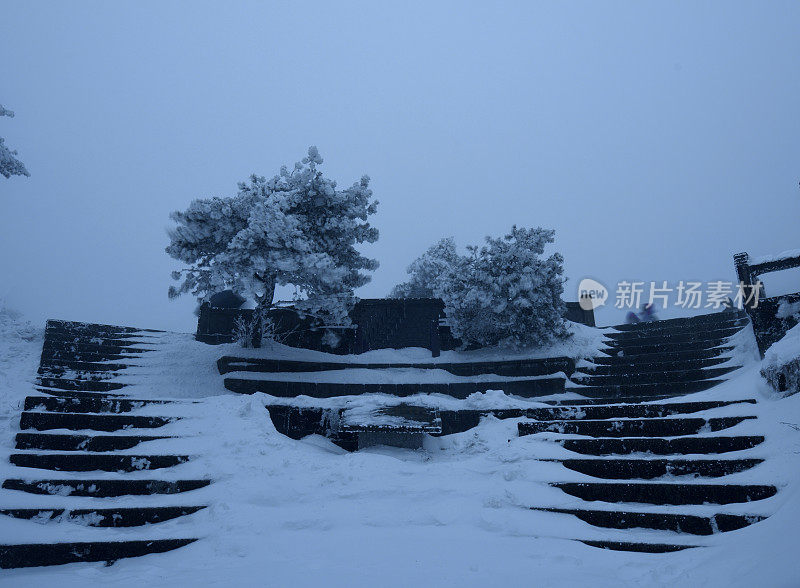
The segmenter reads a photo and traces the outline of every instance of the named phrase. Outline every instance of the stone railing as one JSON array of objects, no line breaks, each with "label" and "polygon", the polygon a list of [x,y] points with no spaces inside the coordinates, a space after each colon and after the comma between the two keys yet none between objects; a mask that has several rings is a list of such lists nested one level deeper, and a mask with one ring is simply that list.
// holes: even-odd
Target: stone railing
[{"label": "stone railing", "polygon": [[751,259],[748,254],[744,252],[734,255],[734,265],[740,282],[746,290],[753,294],[755,302],[743,305],[751,319],[758,344],[762,356],[771,345],[783,337],[788,330],[797,324],[796,314],[792,313],[785,315],[778,310],[800,302],[800,292],[771,297],[767,297],[765,289],[759,278],[763,274],[800,267],[800,249],[775,255]]}]

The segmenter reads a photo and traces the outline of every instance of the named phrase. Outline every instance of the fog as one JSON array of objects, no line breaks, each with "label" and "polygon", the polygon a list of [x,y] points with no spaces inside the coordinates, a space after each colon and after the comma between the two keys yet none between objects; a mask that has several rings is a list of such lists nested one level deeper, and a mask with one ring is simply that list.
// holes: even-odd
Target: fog
[{"label": "fog", "polygon": [[[405,276],[405,267],[438,238],[453,235],[461,246],[504,233],[512,224],[555,228],[557,248],[565,257],[566,299],[577,300],[577,283],[587,275],[613,287],[619,280],[734,280],[732,254],[743,250],[757,256],[800,247],[800,118],[797,113],[800,96],[800,4],[793,2],[436,2],[212,2],[5,2],[0,10],[0,104],[16,112],[16,118],[0,118],[0,134],[26,165],[31,177],[0,178],[0,299],[34,319],[59,318],[192,331],[194,300],[168,301],[169,272],[179,266],[166,255],[168,214],[199,197],[234,195],[237,183],[253,173],[269,176],[303,157],[309,145],[317,145],[325,161],[322,170],[344,187],[368,173],[380,208],[372,223],[381,230],[379,242],[363,249],[382,263],[371,283],[356,293],[362,297],[382,297]],[[624,311],[606,307],[598,316],[604,325],[622,320]],[[800,283],[780,286],[800,291]]]}]

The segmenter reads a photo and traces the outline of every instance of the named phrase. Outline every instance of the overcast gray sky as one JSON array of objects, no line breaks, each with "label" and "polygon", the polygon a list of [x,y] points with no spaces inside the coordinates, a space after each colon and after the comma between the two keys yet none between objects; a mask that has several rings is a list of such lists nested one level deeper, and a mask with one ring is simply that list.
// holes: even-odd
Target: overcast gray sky
[{"label": "overcast gray sky", "polygon": [[[382,263],[371,284],[357,293],[363,297],[382,297],[403,276],[406,265],[437,238],[453,235],[461,246],[514,225],[553,227],[566,262],[567,299],[576,299],[577,282],[586,275],[614,285],[618,280],[733,280],[732,253],[745,250],[757,255],[800,247],[800,40],[799,2],[252,2],[3,2],[0,8],[0,103],[16,112],[16,119],[0,118],[0,132],[30,170],[31,178],[0,179],[0,297],[35,320],[52,317],[193,331],[193,300],[169,301],[166,294],[174,264],[164,252],[168,214],[198,197],[234,195],[237,182],[254,172],[267,176],[301,158],[310,144],[320,147],[326,174],[347,186],[367,172],[381,206],[375,220],[381,239],[367,250]],[[621,319],[622,311],[606,310],[603,323]]]}]

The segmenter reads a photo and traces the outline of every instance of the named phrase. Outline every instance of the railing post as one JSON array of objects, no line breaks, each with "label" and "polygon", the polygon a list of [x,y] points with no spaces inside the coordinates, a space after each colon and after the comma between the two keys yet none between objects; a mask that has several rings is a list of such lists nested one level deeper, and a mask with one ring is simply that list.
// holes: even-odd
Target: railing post
[{"label": "railing post", "polygon": [[433,357],[439,357],[441,353],[441,341],[439,331],[439,319],[437,318],[430,321],[430,349]]}]

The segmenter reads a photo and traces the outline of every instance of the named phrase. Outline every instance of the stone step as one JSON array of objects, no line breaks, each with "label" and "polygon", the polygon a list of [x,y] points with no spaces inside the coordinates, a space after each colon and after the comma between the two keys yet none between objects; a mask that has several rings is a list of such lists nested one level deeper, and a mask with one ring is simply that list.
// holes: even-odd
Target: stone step
[{"label": "stone step", "polygon": [[649,400],[656,396],[662,397],[666,396],[682,396],[696,392],[701,392],[724,382],[726,380],[717,379],[713,380],[699,380],[691,382],[667,382],[651,384],[609,384],[593,386],[573,386],[565,387],[565,392],[574,392],[581,395],[604,399],[608,401],[625,396],[637,396],[643,399]]},{"label": "stone step", "polygon": [[747,436],[715,437],[684,437],[667,439],[655,437],[604,438],[584,439],[564,439],[556,441],[569,451],[586,455],[622,455],[636,453],[649,453],[655,455],[666,455],[719,454],[747,450],[757,446],[765,441],[763,436]]},{"label": "stone step", "polygon": [[[633,395],[625,396],[615,395],[611,398],[596,397],[598,398],[586,397],[549,400],[540,400],[541,403],[556,406],[590,405],[599,406],[625,404],[647,403],[662,400],[669,400],[681,395],[682,393],[666,393],[662,394]],[[574,388],[569,392],[574,392],[581,388]]]},{"label": "stone step", "polygon": [[40,376],[38,379],[38,384],[45,387],[79,391],[98,392],[107,392],[121,389],[127,386],[127,384],[101,380],[92,380],[68,379]]},{"label": "stone step", "polygon": [[555,508],[542,508],[532,507],[533,510],[558,513],[572,515],[593,526],[605,528],[624,529],[642,528],[646,529],[661,530],[694,535],[709,535],[737,530],[763,520],[768,517],[757,515],[716,514],[711,517],[669,513],[595,510]]},{"label": "stone step", "polygon": [[41,363],[48,363],[86,362],[96,364],[108,361],[116,362],[123,361],[130,361],[135,362],[142,354],[127,353],[115,354],[103,353],[69,350],[71,349],[44,347],[41,356]]},{"label": "stone step", "polygon": [[645,553],[668,553],[675,552],[687,549],[701,547],[696,545],[668,544],[645,543],[637,542],[626,542],[595,540],[578,540],[589,546],[610,550]]},{"label": "stone step", "polygon": [[319,362],[267,359],[259,359],[224,356],[217,362],[220,375],[232,372],[261,372],[266,373],[331,371],[349,369],[440,369],[459,376],[472,376],[488,374],[510,377],[539,376],[562,372],[570,375],[575,369],[574,359],[564,357],[537,359],[452,363],[443,362],[413,363],[367,363]]},{"label": "stone step", "polygon": [[603,343],[608,347],[625,349],[632,347],[666,344],[686,344],[710,341],[716,341],[720,342],[740,331],[742,327],[728,327],[711,330],[707,330],[678,333],[656,333],[651,335],[640,332],[635,336],[630,336],[629,333],[624,333],[622,338],[608,336]]},{"label": "stone step", "polygon": [[561,406],[549,408],[526,409],[523,414],[528,418],[541,421],[581,419],[596,420],[619,418],[654,418],[685,414],[715,409],[736,404],[755,404],[757,400],[751,399],[746,400],[720,401],[686,402],[647,404],[622,404]]},{"label": "stone step", "polygon": [[[678,351],[664,352],[663,350],[652,353],[635,355],[618,355],[614,356],[608,355],[596,356],[591,359],[591,362],[597,365],[628,366],[638,366],[644,364],[665,363],[669,363],[689,361],[722,357],[727,355],[733,350],[733,346],[722,346],[717,348],[698,350]],[[725,357],[726,362],[729,358]]]},{"label": "stone step", "polygon": [[767,499],[775,495],[778,491],[774,486],[764,485],[659,483],[655,482],[639,483],[589,483],[551,483],[550,485],[559,489],[568,494],[587,501],[601,501],[611,503],[635,503],[659,505],[692,505],[744,503]]},{"label": "stone step", "polygon": [[147,347],[153,344],[156,340],[152,340],[132,334],[99,336],[78,334],[54,331],[45,331],[45,341],[57,344],[83,344],[107,346],[125,346],[134,345]]},{"label": "stone step", "polygon": [[723,323],[728,321],[747,318],[746,312],[742,310],[727,312],[717,312],[693,316],[630,324],[624,324],[613,326],[614,329],[620,331],[645,331],[653,329],[674,328],[681,328],[702,329],[714,324]]},{"label": "stone step", "polygon": [[122,333],[146,333],[150,334],[163,333],[166,331],[151,329],[141,329],[133,327],[102,324],[73,321],[69,321],[57,319],[48,319],[46,322],[46,330],[62,330],[70,332],[112,331]]},{"label": "stone step", "polygon": [[80,562],[91,562],[104,561],[110,564],[119,559],[142,556],[153,553],[163,553],[190,544],[198,539],[193,538],[183,539],[169,539],[103,542],[74,542],[38,544],[0,545],[0,568],[6,569],[15,568],[59,565]]},{"label": "stone step", "polygon": [[710,379],[698,381],[643,384],[631,384],[584,386],[575,386],[565,387],[565,391],[572,392],[586,396],[605,399],[608,401],[622,397],[634,396],[647,399],[657,396],[662,398],[666,396],[680,396],[709,389],[725,381],[720,379]]},{"label": "stone step", "polygon": [[45,340],[43,344],[43,355],[57,354],[63,357],[69,357],[69,353],[91,353],[103,358],[107,358],[112,355],[128,355],[133,354],[140,355],[154,350],[151,348],[146,348],[135,343],[112,345],[96,343],[66,342],[58,342]]},{"label": "stone step", "polygon": [[42,410],[52,412],[87,413],[120,413],[129,412],[153,404],[161,405],[171,403],[166,400],[153,400],[122,398],[92,397],[27,396],[25,400],[24,411]]},{"label": "stone step", "polygon": [[36,387],[37,392],[43,395],[58,397],[83,398],[128,398],[127,394],[116,392],[97,392],[74,390],[65,390],[52,388]]},{"label": "stone step", "polygon": [[672,361],[663,361],[628,363],[617,362],[606,364],[595,364],[578,368],[580,373],[591,375],[624,375],[632,373],[661,373],[688,370],[700,370],[704,368],[709,368],[730,361],[730,357],[720,356],[719,357]]},{"label": "stone step", "polygon": [[162,507],[103,508],[93,509],[66,509],[38,508],[16,509],[0,509],[0,514],[14,518],[32,520],[38,523],[75,523],[92,527],[131,527],[157,523],[192,514],[207,507],[203,506],[168,506]]},{"label": "stone step", "polygon": [[42,495],[75,496],[94,497],[99,498],[135,495],[173,494],[195,490],[209,485],[211,481],[202,479],[169,481],[161,480],[119,479],[76,479],[36,480],[6,479],[1,486],[6,489],[23,491],[28,493]]},{"label": "stone step", "polygon": [[188,461],[190,456],[182,455],[144,455],[74,454],[45,454],[24,453],[10,455],[10,462],[14,465],[19,467],[43,469],[58,471],[90,471],[127,472],[150,470],[173,467]]},{"label": "stone step", "polygon": [[589,386],[632,385],[701,381],[718,378],[740,368],[740,366],[729,366],[731,367],[657,372],[636,371],[611,375],[597,375],[578,373],[571,375],[571,381]]},{"label": "stone step", "polygon": [[127,369],[130,365],[126,363],[110,363],[92,362],[61,359],[46,360],[42,359],[37,373],[42,374],[49,374],[62,373],[71,371],[78,372],[113,372]]},{"label": "stone step", "polygon": [[556,394],[564,391],[565,380],[561,378],[547,378],[526,380],[483,382],[435,383],[401,384],[363,384],[254,380],[238,378],[225,378],[224,383],[227,389],[237,393],[248,394],[262,392],[277,397],[295,397],[303,395],[315,398],[325,398],[372,393],[382,393],[400,397],[410,396],[416,394],[440,394],[463,399],[476,392],[484,392],[488,390],[502,390],[509,394],[527,398]]},{"label": "stone step", "polygon": [[38,433],[16,433],[16,450],[23,450],[83,451],[90,452],[103,452],[130,449],[144,442],[172,438],[167,436],[117,435],[73,435]]},{"label": "stone step", "polygon": [[763,459],[699,459],[695,460],[677,459],[566,459],[557,461],[567,468],[596,478],[629,480],[634,479],[651,479],[669,476],[719,477],[748,470],[763,462]]},{"label": "stone step", "polygon": [[[41,369],[37,371],[37,382],[43,382],[46,380],[53,380],[70,381],[68,387],[80,390],[88,388],[92,391],[91,388],[95,388],[93,382],[111,382],[123,374],[113,371],[100,371],[96,372],[90,371],[54,370],[43,370]],[[83,385],[87,382],[91,383],[87,386]],[[43,383],[40,385],[49,385]]]},{"label": "stone step", "polygon": [[606,346],[599,349],[600,352],[607,355],[617,357],[628,357],[655,354],[684,353],[691,351],[704,351],[716,348],[722,346],[726,346],[727,339],[700,339],[695,341],[683,343],[660,342],[656,343],[639,345],[628,345],[624,347],[614,346]]},{"label": "stone step", "polygon": [[180,419],[178,417],[139,416],[106,414],[63,413],[23,412],[20,421],[20,429],[51,430],[55,429],[80,430],[89,430],[110,432],[128,428],[157,428]]},{"label": "stone step", "polygon": [[752,416],[736,416],[738,417],[702,418],[662,418],[619,420],[569,420],[547,421],[525,421],[518,423],[519,436],[545,432],[598,437],[670,437],[698,434],[701,430],[718,431],[732,427],[748,419],[756,419]]},{"label": "stone step", "polygon": [[[603,332],[604,336],[610,339],[621,340],[633,340],[643,338],[662,336],[667,337],[674,335],[694,334],[709,330],[707,327],[702,325],[699,327],[695,325],[682,326],[658,326],[664,321],[660,321],[646,328],[642,328],[634,330],[616,330]],[[737,318],[719,321],[710,325],[712,330],[735,329],[740,330],[749,324],[749,318]]]}]

